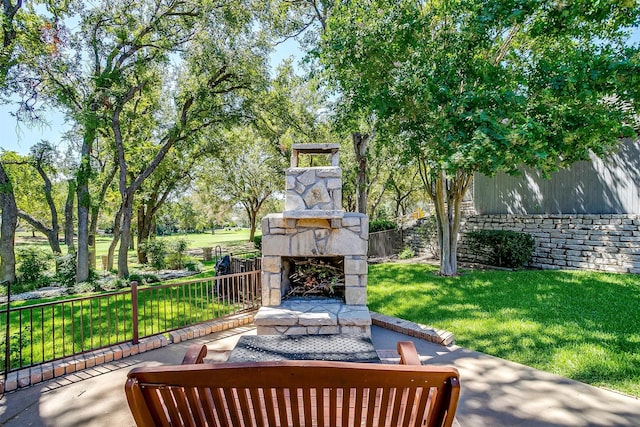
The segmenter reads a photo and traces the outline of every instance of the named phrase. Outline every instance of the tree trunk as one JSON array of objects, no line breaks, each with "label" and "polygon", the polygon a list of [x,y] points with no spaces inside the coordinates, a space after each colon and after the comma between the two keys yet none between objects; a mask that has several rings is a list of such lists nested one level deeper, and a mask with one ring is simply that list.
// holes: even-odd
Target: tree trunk
[{"label": "tree trunk", "polygon": [[137,210],[137,226],[138,230],[137,243],[137,256],[139,264],[148,264],[148,259],[146,249],[144,242],[148,239],[149,235],[149,228],[147,225],[147,219],[145,213],[146,201],[145,203],[141,203]]},{"label": "tree trunk", "polygon": [[443,169],[433,173],[422,160],[418,160],[419,172],[427,191],[434,205],[437,225],[440,257],[440,274],[444,276],[457,275],[457,255],[458,239],[461,217],[461,203],[473,177],[473,173],[461,171],[456,172],[455,178],[449,178]]},{"label": "tree trunk", "polygon": [[114,258],[115,248],[117,247],[120,237],[122,205],[121,205],[114,218],[113,237],[112,241],[108,249],[107,258],[107,270],[109,271],[113,269],[114,263]]},{"label": "tree trunk", "polygon": [[129,277],[128,262],[128,252],[129,248],[132,217],[133,191],[127,191],[122,208],[122,219],[120,235],[120,242],[118,254],[118,277]]},{"label": "tree trunk", "polygon": [[98,233],[98,224],[100,209],[103,204],[106,194],[115,176],[117,169],[117,165],[115,162],[102,183],[100,191],[96,199],[94,199],[90,210],[89,234],[90,256],[90,264],[95,270],[96,266],[96,237]]},{"label": "tree trunk", "polygon": [[89,277],[89,217],[90,203],[89,180],[91,169],[91,161],[90,154],[91,148],[95,139],[96,127],[90,123],[97,123],[95,116],[93,121],[89,120],[84,121],[90,126],[85,130],[83,137],[83,142],[81,151],[80,164],[77,174],[77,195],[78,203],[77,210],[78,232],[77,268],[76,275],[76,283],[87,281]]},{"label": "tree trunk", "polygon": [[18,210],[15,201],[12,185],[1,162],[0,163],[0,207],[2,211],[1,216],[2,220],[0,228],[0,282],[5,282],[14,283],[16,279],[15,267],[16,263],[14,246],[15,244],[15,232],[17,224],[17,214]]},{"label": "tree trunk", "polygon": [[44,224],[37,222],[43,227],[38,229],[46,234],[51,248],[55,256],[61,254],[61,250],[59,242],[59,227],[58,214],[52,194],[52,184],[40,162],[38,161],[35,166],[37,171],[43,180],[45,185],[44,188],[45,197],[49,208],[51,219],[51,227],[49,228],[45,227]]},{"label": "tree trunk", "polygon": [[74,219],[73,214],[75,194],[76,189],[74,180],[68,180],[68,192],[66,201],[65,206],[65,214],[64,237],[65,244],[67,247],[67,253],[75,253],[74,240]]},{"label": "tree trunk", "polygon": [[367,134],[364,135],[358,132],[352,133],[352,138],[355,156],[358,167],[356,178],[356,212],[367,214],[367,159],[366,157],[368,146],[371,136]]},{"label": "tree trunk", "polygon": [[18,210],[17,213],[18,216],[26,221],[36,230],[42,233],[46,236],[51,249],[54,254],[60,254],[61,250],[59,242],[59,236],[57,230],[48,227],[44,224],[30,215],[23,211]]}]

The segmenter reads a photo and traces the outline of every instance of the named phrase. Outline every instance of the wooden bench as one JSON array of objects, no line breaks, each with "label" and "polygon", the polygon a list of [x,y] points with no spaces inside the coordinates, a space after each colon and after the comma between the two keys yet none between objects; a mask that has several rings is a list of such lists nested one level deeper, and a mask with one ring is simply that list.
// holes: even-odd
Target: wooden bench
[{"label": "wooden bench", "polygon": [[201,364],[206,352],[206,346],[195,345],[189,348],[181,366],[147,367],[135,368],[129,373],[125,389],[129,405],[138,426],[283,426],[418,426],[437,427],[452,426],[460,392],[458,370],[448,367],[422,366],[412,342],[398,342],[401,365],[321,361],[288,361],[212,364]]}]

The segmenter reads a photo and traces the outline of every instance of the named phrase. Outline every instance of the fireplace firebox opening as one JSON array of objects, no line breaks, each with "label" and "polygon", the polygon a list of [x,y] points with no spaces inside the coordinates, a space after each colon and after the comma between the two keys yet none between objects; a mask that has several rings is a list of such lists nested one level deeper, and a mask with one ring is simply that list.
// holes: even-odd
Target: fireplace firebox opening
[{"label": "fireplace firebox opening", "polygon": [[345,298],[345,290],[344,257],[335,257],[328,256],[324,257],[283,257],[282,261],[283,271],[283,277],[282,275],[284,290],[283,299],[300,298],[325,298],[338,299],[344,302]]}]

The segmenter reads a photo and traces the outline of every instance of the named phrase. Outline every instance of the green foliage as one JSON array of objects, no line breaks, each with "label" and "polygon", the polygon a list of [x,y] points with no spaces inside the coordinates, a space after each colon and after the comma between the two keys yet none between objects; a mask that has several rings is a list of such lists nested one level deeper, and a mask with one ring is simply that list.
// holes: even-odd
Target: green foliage
[{"label": "green foliage", "polygon": [[129,282],[125,279],[121,278],[112,279],[100,282],[98,286],[104,291],[116,291],[127,286],[128,286]]},{"label": "green foliage", "polygon": [[169,254],[167,258],[167,263],[170,269],[180,269],[184,268],[184,253],[188,246],[188,241],[185,239],[176,239],[178,240],[171,241],[169,245]]},{"label": "green foliage", "polygon": [[95,282],[91,281],[92,282],[88,281],[87,282],[83,282],[75,284],[73,287],[73,293],[78,294],[90,293],[95,292],[97,288],[97,284]]},{"label": "green foliage", "polygon": [[146,249],[150,264],[155,270],[161,270],[166,268],[166,263],[165,258],[167,254],[167,247],[166,240],[155,238],[157,239],[150,239],[144,243]]},{"label": "green foliage", "polygon": [[129,285],[130,283],[135,281],[140,285],[145,285],[153,283],[159,283],[160,281],[156,275],[148,273],[134,272],[128,278],[128,282],[124,285]]},{"label": "green foliage", "polygon": [[407,246],[398,254],[399,259],[409,259],[414,257],[415,256],[415,252],[414,251],[411,247]]},{"label": "green foliage", "polygon": [[384,219],[378,219],[373,221],[369,222],[369,232],[371,233],[388,230],[394,230],[398,229],[398,224],[390,220]]},{"label": "green foliage", "polygon": [[257,250],[261,250],[262,248],[262,235],[255,235],[253,240],[254,242],[254,246]]},{"label": "green foliage", "polygon": [[71,253],[64,256],[56,258],[57,271],[54,280],[63,286],[70,287],[74,286],[76,281],[76,276],[77,262],[75,253]]},{"label": "green foliage", "polygon": [[[629,41],[629,30],[638,24],[640,10],[634,2],[617,3],[615,8],[608,2],[558,2],[554,0],[523,0],[416,2],[412,0],[336,1],[322,37],[320,56],[335,91],[345,96],[339,102],[342,115],[376,117],[377,141],[398,148],[406,162],[413,160],[418,163],[421,179],[438,212],[439,229],[457,229],[461,217],[455,208],[463,199],[476,171],[492,177],[496,172],[518,173],[519,165],[526,164],[545,174],[589,157],[590,153],[605,155],[617,145],[621,136],[635,136],[640,72],[640,46]],[[443,240],[441,274],[451,275],[457,271],[453,239]]]},{"label": "green foliage", "polygon": [[[51,278],[47,273],[51,267],[52,255],[39,248],[26,247],[18,250],[18,259],[19,263],[17,269],[17,276],[18,286],[24,291],[36,289],[50,284]],[[20,288],[16,288],[17,293]]]},{"label": "green foliage", "polygon": [[489,264],[502,267],[517,268],[521,267],[526,264],[529,260],[535,247],[535,241],[533,237],[528,234],[507,230],[477,230],[466,233],[466,236],[470,250],[476,255],[482,257],[487,257]]},{"label": "green foliage", "polygon": [[196,259],[192,257],[186,257],[184,260],[183,265],[186,270],[194,272],[201,272],[203,269],[203,265]]}]

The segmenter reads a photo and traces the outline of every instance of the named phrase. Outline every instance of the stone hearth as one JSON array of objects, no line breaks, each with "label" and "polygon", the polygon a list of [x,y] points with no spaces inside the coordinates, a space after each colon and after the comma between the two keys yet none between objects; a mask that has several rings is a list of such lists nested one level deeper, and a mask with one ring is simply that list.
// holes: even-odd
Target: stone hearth
[{"label": "stone hearth", "polygon": [[[279,214],[270,214],[262,219],[262,275],[262,307],[254,319],[260,334],[303,334],[370,333],[371,319],[366,305],[368,230],[368,217],[363,214],[345,212],[342,208],[342,172],[338,164],[338,144],[293,144],[291,166],[286,173],[285,211]],[[344,301],[318,298],[283,300],[289,289],[288,271],[284,264],[291,258],[299,259],[304,258],[338,258],[343,260],[344,272]],[[330,166],[297,167],[301,155],[330,155]]]}]

